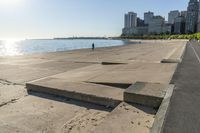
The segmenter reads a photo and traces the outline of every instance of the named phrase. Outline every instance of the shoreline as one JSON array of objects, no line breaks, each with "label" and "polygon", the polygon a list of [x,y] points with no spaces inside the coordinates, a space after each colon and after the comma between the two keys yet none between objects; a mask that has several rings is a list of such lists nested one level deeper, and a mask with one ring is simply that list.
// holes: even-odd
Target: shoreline
[{"label": "shoreline", "polygon": [[[87,46],[86,48],[81,48],[81,45],[80,48],[71,48],[67,50],[68,49],[64,50],[60,50],[54,51],[55,50],[50,51],[36,52],[38,51],[32,52],[34,51],[30,52],[26,52],[16,55],[18,54],[14,55],[0,55],[0,57],[9,56],[19,56],[28,55],[37,54],[48,53],[61,52],[74,51],[78,50],[91,49]],[[103,46],[106,44],[102,44],[102,46],[99,46],[99,43],[98,46],[97,45],[96,49],[101,48],[106,48],[118,46],[121,46],[126,45],[131,43],[129,41],[120,39],[120,40],[117,41],[123,41],[122,42],[122,44],[121,45],[116,43],[117,44],[112,44],[109,46]],[[56,41],[55,39],[28,39],[28,41],[31,40],[30,41],[32,40],[35,41],[33,40],[38,41],[47,41],[45,40],[52,41]],[[98,40],[100,39],[77,39],[74,41],[79,40],[83,40],[83,41],[87,40],[91,41],[92,40]],[[117,40],[110,40],[106,39],[107,41],[115,41]],[[61,39],[57,39],[57,41],[62,41],[61,40]],[[12,42],[14,45],[14,43],[18,43],[18,41],[16,42]],[[40,42],[38,42],[38,45],[40,45]],[[74,44],[75,47],[78,44]],[[92,46],[92,41],[91,43],[91,48]],[[62,42],[58,43],[61,44],[62,44]],[[36,45],[37,43],[36,44],[32,44],[32,45]],[[105,39],[101,39],[101,40],[105,40]],[[55,45],[57,45],[56,42],[55,43]],[[27,40],[22,40],[25,41]],[[65,41],[64,39],[63,41]],[[73,41],[72,39],[71,41]],[[51,43],[50,45],[52,45]]]}]

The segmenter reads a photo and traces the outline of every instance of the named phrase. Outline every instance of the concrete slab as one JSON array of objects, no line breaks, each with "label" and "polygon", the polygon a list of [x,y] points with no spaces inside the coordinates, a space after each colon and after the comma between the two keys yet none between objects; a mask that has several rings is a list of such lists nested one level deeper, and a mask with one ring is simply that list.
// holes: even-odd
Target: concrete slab
[{"label": "concrete slab", "polygon": [[14,133],[12,132],[28,133],[57,132],[61,133],[68,132],[76,132],[87,133],[93,131],[95,127],[101,123],[109,113],[110,110],[104,108],[100,106],[80,102],[71,100],[67,101],[63,99],[55,98],[55,97],[38,94],[38,96],[34,96],[30,95],[25,97],[18,100],[13,103],[10,103],[0,108],[0,133]]},{"label": "concrete slab", "polygon": [[153,63],[149,63],[133,62],[135,63],[131,63],[123,65],[120,64],[116,65],[104,65],[98,64],[92,65],[78,69],[59,74],[51,76],[51,77],[66,80],[66,82],[84,82],[103,83],[128,84],[132,84],[137,81],[149,82],[158,83],[169,83],[173,75],[176,68],[177,64],[169,64]]},{"label": "concrete slab", "polygon": [[105,119],[101,124],[97,126],[93,132],[94,133],[149,133],[150,129],[152,126],[154,120],[154,116],[156,112],[154,109],[145,107],[143,106],[135,105],[131,105],[123,102],[115,108]]},{"label": "concrete slab", "polygon": [[47,62],[39,63],[27,66],[29,67],[41,69],[55,70],[59,70],[60,72],[64,72],[79,68],[88,66],[94,63],[87,62],[83,62],[79,63],[80,62],[66,61],[49,61]]},{"label": "concrete slab", "polygon": [[171,78],[172,77],[174,72],[173,71],[169,72],[164,71],[162,72],[146,70],[140,70],[124,71],[120,71],[114,70],[112,71],[95,76],[94,77],[87,80],[85,80],[89,82],[102,83],[113,83],[128,84],[132,84],[136,82],[137,81],[146,82],[155,83],[159,83],[166,84],[170,82]]},{"label": "concrete slab", "polygon": [[36,64],[41,63],[48,62],[49,60],[38,58],[27,58],[23,56],[20,57],[22,58],[16,58],[12,57],[5,59],[0,62],[0,64],[15,65],[24,66]]},{"label": "concrete slab", "polygon": [[27,89],[33,91],[41,92],[55,95],[60,96],[67,98],[70,98],[82,101],[84,101],[101,105],[103,105],[111,107],[116,107],[122,100],[123,102],[123,94],[124,90],[119,88],[109,86],[93,84],[89,83],[85,83],[81,82],[77,83],[73,82],[67,82],[64,80],[53,78],[47,78],[41,80],[29,83],[26,84]]},{"label": "concrete slab", "polygon": [[[60,73],[60,71],[58,70],[39,69],[31,67],[27,67],[13,66],[4,65],[3,67],[6,69],[1,69],[3,71],[0,71],[0,77],[1,79],[10,81],[14,83],[22,83],[22,84],[26,82],[34,80],[45,77]],[[2,64],[1,67],[2,68]]]},{"label": "concrete slab", "polygon": [[125,102],[141,104],[142,105],[148,106],[156,108],[158,108],[162,102],[163,99],[166,93],[167,89],[167,85],[161,84],[152,83],[136,82],[136,83],[132,85],[124,91],[124,100]]},{"label": "concrete slab", "polygon": [[47,61],[49,62],[45,62],[36,64],[18,65],[1,64],[0,66],[0,70],[3,70],[1,71],[0,72],[0,79],[2,79],[10,81],[16,83],[23,83],[38,79],[53,75],[68,71],[79,68],[84,67],[91,65],[91,63],[81,63],[67,62],[51,61]]},{"label": "concrete slab", "polygon": [[145,53],[138,54],[136,57],[132,58],[129,59],[133,60],[139,60],[154,61],[161,61],[167,54],[171,52],[172,49],[174,49],[173,45],[172,47],[170,46],[165,45],[161,45],[159,46],[153,46],[147,50],[145,48],[143,52]]},{"label": "concrete slab", "polygon": [[150,62],[144,62],[140,61],[142,62],[133,62],[126,65],[119,65],[117,68],[117,70],[121,70],[122,72],[122,70],[126,71],[135,70],[145,70],[154,71],[158,70],[156,71],[161,72],[164,70],[167,70],[165,71],[169,72],[175,68],[176,64],[162,64],[159,62],[160,63]]},{"label": "concrete slab", "polygon": [[99,64],[93,64],[95,65],[86,66],[88,67],[83,67],[79,69],[74,70],[66,72],[51,76],[53,78],[57,78],[65,80],[67,82],[85,82],[90,80],[88,79],[92,79],[99,75],[101,75],[114,69],[118,66],[114,65],[106,65],[106,66]]},{"label": "concrete slab", "polygon": [[152,63],[148,63],[135,62],[125,65],[113,65],[116,67],[113,67],[109,66],[113,69],[109,69],[109,71],[105,71],[104,73],[100,73],[97,75],[87,79],[88,82],[105,83],[119,83],[132,84],[137,81],[147,82],[158,83],[169,83],[171,78],[172,77],[177,66],[177,64],[170,64]]}]

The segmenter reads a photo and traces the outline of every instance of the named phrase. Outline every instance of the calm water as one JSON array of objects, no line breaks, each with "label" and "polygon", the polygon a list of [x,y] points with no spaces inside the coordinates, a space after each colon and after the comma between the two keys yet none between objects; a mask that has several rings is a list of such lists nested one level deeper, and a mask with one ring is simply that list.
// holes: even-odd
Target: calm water
[{"label": "calm water", "polygon": [[99,39],[93,40],[79,39],[77,40],[32,40],[14,41],[15,40],[0,41],[0,56],[9,56],[20,55],[36,53],[40,53],[51,52],[62,51],[73,50],[78,49],[91,48],[93,42],[95,45],[95,47],[104,47],[117,46],[124,45],[125,43],[124,41],[120,40],[103,40]]}]

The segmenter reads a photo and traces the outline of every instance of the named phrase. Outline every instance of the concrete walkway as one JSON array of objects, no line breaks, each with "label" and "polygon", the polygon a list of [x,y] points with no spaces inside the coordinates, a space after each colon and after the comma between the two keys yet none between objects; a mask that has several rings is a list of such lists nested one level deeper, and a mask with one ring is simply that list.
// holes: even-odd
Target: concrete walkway
[{"label": "concrete walkway", "polygon": [[[134,132],[148,133],[153,123],[157,110],[143,105],[139,106],[135,104],[119,103],[124,100],[124,92],[128,86],[137,82],[147,82],[148,91],[153,88],[148,84],[169,84],[178,64],[176,61],[168,63],[162,63],[163,58],[168,61],[181,59],[182,54],[184,50],[186,41],[184,40],[145,40],[138,44],[104,48],[98,48],[93,51],[89,49],[61,52],[38,54],[10,57],[0,57],[0,133],[27,132],[33,133],[40,132],[57,132],[66,133],[64,132],[77,133],[102,132],[102,129],[107,129],[107,132],[113,131],[117,133],[125,132],[130,133]],[[28,94],[24,88],[26,84],[32,86],[31,89],[41,93],[32,92]],[[53,95],[43,94],[44,92],[61,96],[68,96],[65,98],[56,97]],[[95,104],[106,105],[116,108],[108,108],[104,106],[100,106]],[[77,94],[72,96],[70,93]],[[114,104],[109,104],[113,102],[114,100]],[[112,123],[114,126],[110,126]]]},{"label": "concrete walkway", "polygon": [[178,69],[172,81],[174,83],[175,83],[176,87],[172,96],[171,102],[169,108],[166,120],[164,126],[163,133],[199,133],[200,131],[200,62],[199,58],[200,54],[200,45],[196,42],[191,42],[187,44],[187,47],[186,52],[182,62],[178,68]]}]

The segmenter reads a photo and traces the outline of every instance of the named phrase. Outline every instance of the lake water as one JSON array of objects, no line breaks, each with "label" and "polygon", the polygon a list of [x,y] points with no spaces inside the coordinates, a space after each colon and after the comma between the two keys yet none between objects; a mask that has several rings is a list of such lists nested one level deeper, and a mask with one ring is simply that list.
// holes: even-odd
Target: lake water
[{"label": "lake water", "polygon": [[118,46],[126,44],[127,43],[121,40],[117,40],[91,39],[93,40],[87,39],[78,39],[70,40],[64,39],[66,40],[23,40],[19,41],[13,40],[0,41],[0,56],[11,56],[28,54],[37,53],[43,53],[50,52],[65,51],[79,49],[91,48],[93,42],[95,45],[95,47],[103,47]]}]

